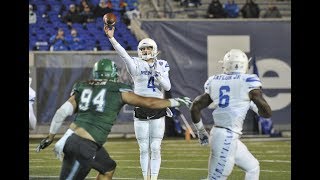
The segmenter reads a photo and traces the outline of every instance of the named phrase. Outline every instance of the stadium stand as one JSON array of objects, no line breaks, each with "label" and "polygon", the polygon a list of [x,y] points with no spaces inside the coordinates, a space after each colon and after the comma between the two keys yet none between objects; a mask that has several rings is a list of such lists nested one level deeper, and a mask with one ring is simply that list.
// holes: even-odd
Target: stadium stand
[{"label": "stadium stand", "polygon": [[[37,15],[37,20],[35,24],[29,24],[29,51],[49,51],[50,49],[49,38],[57,32],[58,28],[62,28],[65,32],[65,34],[70,34],[70,30],[67,25],[67,24],[62,21],[62,16],[66,13],[68,8],[70,4],[80,4],[80,0],[29,0],[29,4],[33,5],[34,11]],[[96,21],[85,25],[77,23],[72,25],[85,40],[86,42],[86,47],[84,50],[88,51],[92,50],[113,50],[112,46],[106,40],[106,36],[103,30],[103,21],[97,18]],[[133,34],[122,21],[120,11],[121,10],[119,6],[120,1],[116,0],[110,0],[113,4],[113,12],[117,17],[118,22],[116,24],[118,40],[127,50],[136,50],[138,42],[137,38]],[[126,0],[127,5],[127,9],[132,9],[136,7],[138,3],[138,0]],[[99,2],[99,0],[92,0],[90,1],[95,7]]]},{"label": "stadium stand", "polygon": [[[166,0],[162,1],[156,0],[152,0],[157,7],[156,6],[157,13],[156,13],[152,10],[146,12],[146,17],[149,18],[159,18],[159,13],[161,17],[170,18],[182,19],[195,18],[201,19],[206,18],[206,13],[209,5],[212,0],[201,0],[201,5],[197,7],[193,6],[188,6],[188,7],[181,5],[181,0]],[[272,3],[276,6],[277,6],[281,13],[283,18],[290,18],[291,16],[291,0],[273,0]],[[255,0],[255,2],[259,5],[260,11],[260,17],[264,14],[267,9],[270,2],[271,1],[265,0]],[[245,4],[246,0],[235,0],[235,1],[239,6],[240,9]],[[224,4],[228,1],[226,0],[220,0],[221,3]],[[241,16],[238,17],[241,18]]]}]

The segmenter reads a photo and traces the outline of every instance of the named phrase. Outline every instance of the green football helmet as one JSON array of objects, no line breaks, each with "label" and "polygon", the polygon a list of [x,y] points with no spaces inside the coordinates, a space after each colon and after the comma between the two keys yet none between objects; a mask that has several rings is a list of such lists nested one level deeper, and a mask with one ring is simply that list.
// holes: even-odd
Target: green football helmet
[{"label": "green football helmet", "polygon": [[96,79],[105,79],[110,80],[117,81],[118,77],[117,67],[115,63],[112,61],[108,59],[102,59],[100,60],[94,64],[93,71],[93,78]]}]

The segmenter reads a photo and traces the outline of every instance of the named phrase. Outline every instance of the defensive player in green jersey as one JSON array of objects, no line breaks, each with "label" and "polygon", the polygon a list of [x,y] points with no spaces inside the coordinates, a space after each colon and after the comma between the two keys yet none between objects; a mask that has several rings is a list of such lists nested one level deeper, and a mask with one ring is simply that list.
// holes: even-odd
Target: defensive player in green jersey
[{"label": "defensive player in green jersey", "polygon": [[66,133],[55,145],[55,152],[61,157],[63,153],[63,163],[60,174],[60,179],[81,180],[85,178],[92,168],[98,171],[97,179],[112,179],[116,166],[116,162],[111,158],[106,150],[103,146],[120,111],[124,104],[129,104],[135,106],[146,107],[156,109],[171,107],[175,107],[183,105],[189,106],[192,103],[188,97],[165,99],[144,97],[134,94],[130,86],[116,81],[118,76],[116,65],[113,61],[107,59],[103,59],[95,63],[93,70],[93,80],[75,83],[70,97],[56,112],[51,122],[49,135],[44,139],[40,143],[36,150],[38,152],[51,144],[62,123],[66,118],[74,113],[78,114]]}]

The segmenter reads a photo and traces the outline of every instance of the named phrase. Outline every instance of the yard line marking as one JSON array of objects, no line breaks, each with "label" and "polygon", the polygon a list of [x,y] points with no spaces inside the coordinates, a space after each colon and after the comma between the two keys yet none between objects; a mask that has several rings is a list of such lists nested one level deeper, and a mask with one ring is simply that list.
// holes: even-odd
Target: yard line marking
[{"label": "yard line marking", "polygon": [[[188,170],[202,171],[206,171],[209,169],[205,168],[175,168],[161,167],[161,169],[176,170],[185,170],[190,171]],[[268,170],[261,170],[259,171],[266,172],[276,173],[280,172],[285,173],[292,172],[290,171],[284,171],[270,170],[266,169]],[[31,167],[42,168],[59,168],[62,166],[49,166],[43,167],[45,166],[33,166]],[[136,169],[140,169],[140,166],[124,166],[120,168]],[[241,169],[234,169],[234,171],[238,171],[243,172]],[[34,175],[30,175],[30,177],[35,177]],[[45,177],[47,177],[46,175]]]},{"label": "yard line marking", "polygon": [[[56,179],[60,177],[58,176],[29,176],[29,180],[32,180],[33,178],[36,179],[41,179],[39,178],[44,179],[42,178],[49,179]],[[136,178],[120,178],[114,177],[112,178],[116,180],[119,179],[129,179],[127,180],[132,179],[138,179]],[[86,177],[86,179],[96,179],[96,177]]]},{"label": "yard line marking", "polygon": [[[291,163],[291,161],[279,160],[258,160],[261,162],[279,163]],[[166,162],[186,162],[190,161],[189,159],[181,160],[174,160],[164,159],[161,161]],[[31,159],[33,160],[29,160],[29,162],[46,162],[45,160],[41,159]],[[119,159],[115,161],[122,162],[135,162],[138,160],[122,160]],[[194,160],[192,161],[201,162],[205,162],[208,160]],[[34,167],[36,166],[31,166]]]},{"label": "yard line marking", "polygon": [[280,163],[291,163],[291,161],[279,160],[258,160],[261,162],[267,162]]},{"label": "yard line marking", "polygon": [[[36,179],[42,178],[41,179],[43,180],[44,178],[47,179],[56,179],[60,177],[58,176],[29,176],[29,180]],[[125,178],[114,177],[111,179],[117,180],[121,180],[119,179],[124,180],[143,180],[140,178]],[[86,179],[96,179],[96,177],[86,177]],[[165,178],[167,179],[157,179],[160,180],[177,180],[175,179],[171,179]]]}]

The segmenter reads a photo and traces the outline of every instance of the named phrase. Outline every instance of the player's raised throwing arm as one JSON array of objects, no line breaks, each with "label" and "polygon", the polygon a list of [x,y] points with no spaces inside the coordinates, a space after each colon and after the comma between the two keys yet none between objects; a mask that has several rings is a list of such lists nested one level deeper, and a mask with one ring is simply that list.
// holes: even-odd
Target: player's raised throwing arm
[{"label": "player's raised throwing arm", "polygon": [[104,26],[104,30],[109,39],[109,40],[116,51],[121,58],[125,63],[128,69],[130,74],[135,74],[133,73],[137,71],[137,64],[136,66],[135,61],[133,61],[131,57],[126,51],[117,41],[114,37],[114,33],[115,27],[112,27],[112,29],[109,29],[108,26]]}]

